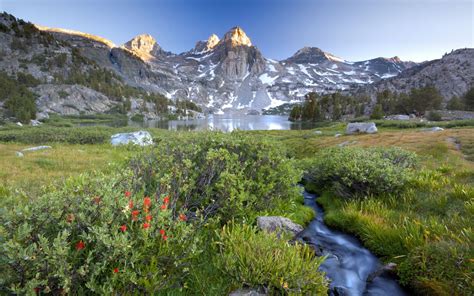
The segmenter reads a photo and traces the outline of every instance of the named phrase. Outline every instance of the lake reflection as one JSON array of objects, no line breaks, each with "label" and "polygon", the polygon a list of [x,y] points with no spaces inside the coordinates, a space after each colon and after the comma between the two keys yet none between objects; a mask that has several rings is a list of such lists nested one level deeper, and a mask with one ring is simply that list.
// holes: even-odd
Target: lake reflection
[{"label": "lake reflection", "polygon": [[301,123],[295,123],[288,121],[287,116],[271,115],[218,115],[214,115],[201,119],[179,120],[163,121],[151,120],[143,122],[129,122],[129,126],[152,127],[173,130],[220,130],[226,132],[230,132],[234,130],[279,130],[302,129],[309,129],[312,127]]}]

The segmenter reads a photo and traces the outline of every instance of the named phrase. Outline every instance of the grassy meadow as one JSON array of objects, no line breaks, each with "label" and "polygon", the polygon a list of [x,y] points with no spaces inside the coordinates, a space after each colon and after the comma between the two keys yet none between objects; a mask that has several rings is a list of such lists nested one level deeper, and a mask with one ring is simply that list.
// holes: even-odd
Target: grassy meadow
[{"label": "grassy meadow", "polygon": [[[258,232],[253,228],[257,215],[282,215],[304,225],[314,217],[312,211],[302,205],[301,197],[293,185],[305,175],[325,173],[328,181],[316,184],[307,183],[307,188],[323,195],[319,200],[326,212],[325,222],[331,226],[353,234],[384,261],[397,263],[401,283],[419,295],[469,295],[473,292],[474,160],[474,121],[438,123],[446,128],[438,132],[423,131],[428,125],[412,125],[402,122],[378,121],[379,133],[372,135],[344,135],[344,123],[327,124],[313,130],[275,131],[240,131],[229,134],[210,132],[175,132],[148,128],[157,143],[154,148],[112,147],[107,142],[111,134],[134,128],[88,127],[70,127],[71,119],[57,118],[39,127],[4,126],[0,128],[0,182],[3,220],[1,228],[3,275],[9,274],[9,267],[28,271],[3,277],[1,292],[32,293],[32,291],[82,293],[137,293],[221,295],[242,287],[260,288],[274,294],[290,295],[326,293],[327,283],[314,268],[310,271],[304,263],[318,266],[321,262],[304,247],[291,248],[283,239]],[[158,244],[151,231],[145,237],[133,238],[132,231],[143,232],[133,221],[127,225],[130,236],[124,239],[119,233],[107,234],[131,207],[116,198],[125,192],[131,192],[135,208],[144,196],[157,196],[153,201],[171,210],[156,221],[176,234],[163,245],[164,236],[156,229]],[[416,165],[393,171],[393,179],[383,179],[388,163],[385,159],[374,160],[374,172],[367,172],[366,191],[350,191],[358,175],[351,171],[351,153],[361,155],[375,147],[385,149],[396,147],[416,154]],[[72,244],[79,240],[109,254],[110,258],[97,260],[93,251],[79,256],[78,249],[61,243],[59,237]],[[321,157],[331,158],[327,151],[333,151],[348,163],[333,164],[334,172],[324,172]],[[107,210],[98,214],[95,204],[83,200],[99,196],[102,205],[123,204],[124,211]],[[270,249],[278,249],[282,259],[296,257],[301,264],[273,264],[273,256],[267,256]],[[397,183],[397,190],[379,193],[371,182]],[[16,157],[16,151],[38,145],[51,145],[52,149],[24,153],[23,157]],[[246,257],[250,250],[258,250],[262,255],[236,262],[232,254]],[[25,256],[37,256],[30,271]],[[55,273],[44,267],[47,262],[62,271]],[[142,253],[152,250],[158,255],[145,259]],[[17,205],[17,200],[32,201],[33,205]],[[41,249],[48,248],[49,255],[40,258]],[[58,263],[61,256],[68,258],[67,265]],[[112,251],[106,246],[117,242],[117,250]],[[125,271],[132,263],[138,271]],[[313,285],[302,285],[302,279],[312,281]],[[161,200],[165,196],[171,197],[171,204]],[[345,186],[348,195],[341,194],[341,186]],[[34,211],[51,212],[44,217]],[[342,182],[336,171],[347,176]],[[103,265],[90,263],[93,257]],[[240,248],[244,236],[248,244]],[[187,216],[185,225],[178,222]],[[143,280],[143,274],[153,275]],[[184,250],[176,246],[190,246]],[[127,245],[135,246],[133,252]],[[124,261],[117,258],[132,258]]]}]

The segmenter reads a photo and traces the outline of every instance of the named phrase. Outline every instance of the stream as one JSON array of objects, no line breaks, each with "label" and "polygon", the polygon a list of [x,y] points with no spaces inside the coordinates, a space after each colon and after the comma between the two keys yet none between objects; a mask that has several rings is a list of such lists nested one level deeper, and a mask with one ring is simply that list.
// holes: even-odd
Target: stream
[{"label": "stream", "polygon": [[372,281],[367,281],[368,277],[383,266],[376,256],[366,249],[362,245],[355,237],[329,228],[325,225],[323,220],[324,214],[322,207],[316,203],[316,195],[304,191],[305,204],[313,208],[316,212],[316,218],[298,236],[306,242],[319,250],[322,255],[326,255],[327,259],[321,264],[320,269],[326,273],[327,277],[331,280],[330,289],[330,295],[351,295],[388,296],[409,295],[398,283],[394,277],[386,273],[376,276]]}]

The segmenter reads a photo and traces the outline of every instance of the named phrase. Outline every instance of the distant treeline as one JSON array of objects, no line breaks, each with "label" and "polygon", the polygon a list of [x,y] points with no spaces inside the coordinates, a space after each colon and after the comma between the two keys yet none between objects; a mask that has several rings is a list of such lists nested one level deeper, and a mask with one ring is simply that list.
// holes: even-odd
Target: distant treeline
[{"label": "distant treeline", "polygon": [[[312,121],[316,122],[330,120],[338,120],[347,115],[357,117],[368,115],[373,119],[380,119],[387,115],[400,114],[409,114],[424,115],[429,112],[435,110],[443,109],[443,99],[439,91],[433,86],[427,86],[425,87],[412,89],[409,94],[403,93],[397,93],[387,90],[377,93],[375,105],[371,108],[371,102],[369,98],[364,96],[357,96],[343,95],[339,93],[320,95],[314,92],[308,93],[303,104],[294,106],[290,113],[289,120],[294,121]],[[462,98],[454,97],[446,103],[446,109],[451,110],[459,110],[474,111],[474,86]]]},{"label": "distant treeline", "polygon": [[320,95],[314,92],[310,92],[305,97],[305,101],[303,104],[294,106],[290,113],[289,120],[294,121],[312,121],[317,122],[329,120],[340,120],[344,115],[353,114],[357,117],[364,115],[366,106],[368,105],[370,101],[369,97],[364,96],[358,97],[344,95],[340,93],[336,93],[323,95]]},{"label": "distant treeline", "polygon": [[9,77],[6,73],[0,72],[0,102],[3,102],[3,106],[6,110],[7,116],[11,116],[23,122],[25,122],[35,118],[36,112],[35,95],[27,88],[38,85],[39,81],[29,74],[18,72],[16,77]]}]

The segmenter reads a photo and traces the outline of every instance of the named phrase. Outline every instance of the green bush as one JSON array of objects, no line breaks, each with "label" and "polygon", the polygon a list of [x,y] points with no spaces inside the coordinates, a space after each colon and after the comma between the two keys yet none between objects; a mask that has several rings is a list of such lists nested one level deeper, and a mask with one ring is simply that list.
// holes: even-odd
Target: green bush
[{"label": "green bush", "polygon": [[463,105],[465,106],[466,110],[473,111],[474,111],[474,86],[470,88],[463,97]]},{"label": "green bush", "polygon": [[35,95],[29,91],[25,86],[19,86],[15,92],[11,94],[5,102],[5,106],[7,109],[9,114],[14,117],[18,120],[25,123],[29,122],[31,118],[32,119],[36,119],[36,112]]},{"label": "green bush", "polygon": [[24,122],[28,122],[36,117],[36,112],[35,95],[26,87],[35,86],[40,82],[31,75],[20,72],[17,73],[17,79],[12,78],[6,72],[0,72],[0,101],[5,101],[5,106],[7,110],[7,115],[15,117],[18,120]]},{"label": "green bush", "polygon": [[427,115],[427,119],[431,121],[442,121],[442,117],[440,113],[435,111],[430,111]]},{"label": "green bush", "polygon": [[292,163],[287,159],[283,150],[269,142],[239,133],[226,134],[211,132],[201,132],[199,133],[179,133],[164,139],[157,139],[158,143],[151,151],[147,151],[131,160],[131,166],[135,173],[136,178],[140,179],[146,187],[146,192],[160,194],[165,184],[172,187],[165,189],[178,199],[185,207],[202,211],[211,216],[216,214],[225,221],[247,217],[258,211],[269,210],[275,207],[277,201],[291,201],[298,198],[299,192],[295,185],[301,177],[300,172],[293,168]]},{"label": "green bush", "polygon": [[104,143],[109,140],[110,137],[114,131],[112,129],[95,127],[91,128],[87,127],[74,128],[60,127],[50,127],[31,127],[0,129],[0,142],[18,142],[32,144],[36,144],[56,142],[74,144],[95,144]]},{"label": "green bush", "polygon": [[135,122],[143,122],[144,120],[144,115],[142,114],[137,113],[135,114],[129,119]]},{"label": "green bush", "polygon": [[415,164],[415,158],[414,154],[397,148],[386,149],[342,148],[329,148],[320,152],[310,164],[307,172],[305,176],[306,181],[312,183],[321,190],[329,189],[333,190],[340,195],[346,197],[351,197],[359,195],[378,194],[386,192],[391,192],[395,193],[401,191],[410,178],[410,170]]},{"label": "green bush", "polygon": [[[199,238],[195,233],[199,224],[187,221],[187,216],[176,207],[174,197],[165,195],[146,197],[140,192],[131,193],[127,191],[130,187],[131,173],[120,169],[119,173],[105,175],[83,176],[70,180],[60,189],[49,188],[46,193],[33,201],[17,193],[2,197],[1,203],[0,230],[0,294],[16,293],[21,295],[39,293],[82,295],[100,294],[144,294],[153,295],[170,288],[184,286],[190,263],[201,253],[198,248]],[[199,215],[193,215],[193,221],[200,221]]]},{"label": "green bush", "polygon": [[231,277],[236,286],[262,287],[272,295],[326,295],[328,283],[323,273],[318,271],[319,265],[324,261],[325,257],[315,257],[314,252],[309,246],[300,244],[290,245],[286,240],[277,238],[275,234],[270,234],[263,232],[257,232],[255,228],[247,225],[230,225],[230,227],[224,227],[219,236],[220,256],[218,265],[223,273]]},{"label": "green bush", "polygon": [[[399,273],[402,283],[407,284],[414,284],[421,294],[432,295],[445,295],[448,291],[453,292],[453,295],[458,295],[453,291],[462,291],[466,292],[472,289],[472,282],[467,274],[472,269],[473,265],[468,258],[472,258],[472,250],[467,243],[462,244],[444,241],[440,241],[418,247],[411,251],[405,260],[400,264]],[[467,272],[463,276],[462,272]],[[417,279],[412,283],[413,279]]]},{"label": "green bush", "polygon": [[370,119],[382,119],[384,117],[384,113],[381,104],[376,104],[370,116]]},{"label": "green bush", "polygon": [[63,90],[59,90],[58,93],[58,95],[62,98],[66,98],[68,95],[69,97],[69,93]]},{"label": "green bush", "polygon": [[465,108],[465,107],[462,100],[459,97],[455,96],[454,95],[447,103],[447,104],[446,108],[449,110],[464,110]]},{"label": "green bush", "polygon": [[412,121],[390,120],[376,120],[374,121],[378,127],[394,128],[399,129],[410,129],[415,128],[430,127],[437,126],[449,128],[457,127],[474,126],[474,119],[468,119],[466,120],[454,120],[450,121],[433,123],[416,121]]}]

